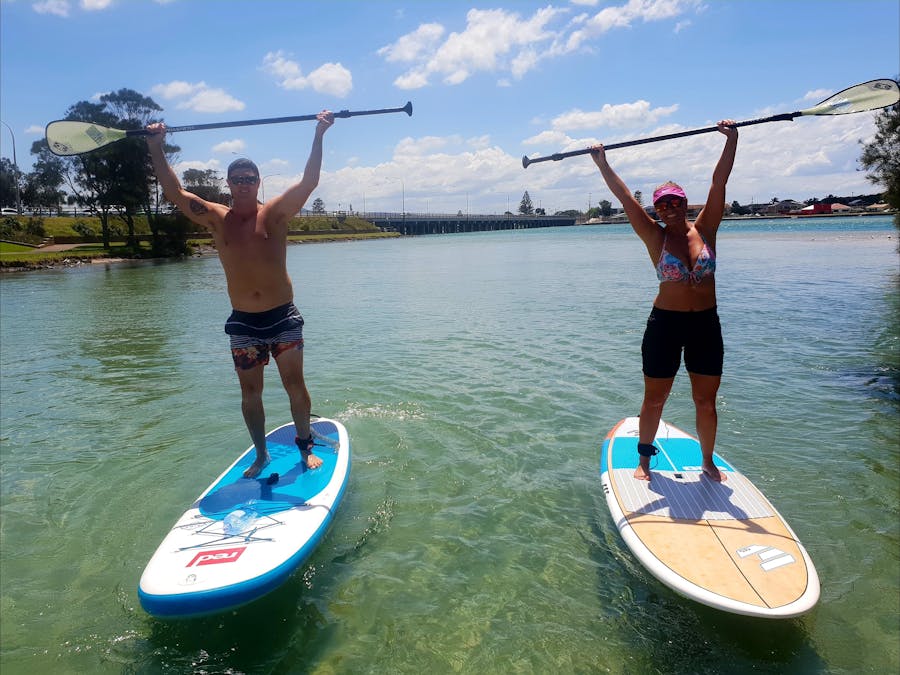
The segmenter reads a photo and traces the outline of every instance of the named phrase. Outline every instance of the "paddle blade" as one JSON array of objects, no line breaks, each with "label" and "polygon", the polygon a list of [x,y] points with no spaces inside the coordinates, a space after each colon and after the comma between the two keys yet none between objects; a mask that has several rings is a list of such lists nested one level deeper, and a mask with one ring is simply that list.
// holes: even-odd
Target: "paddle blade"
[{"label": "paddle blade", "polygon": [[889,79],[879,79],[855,85],[835,94],[811,108],[801,111],[800,115],[837,115],[861,112],[883,108],[896,104],[900,99],[900,89],[897,82]]},{"label": "paddle blade", "polygon": [[45,133],[50,151],[59,156],[73,156],[89,152],[123,139],[127,136],[125,131],[103,127],[89,122],[61,120],[48,123]]}]

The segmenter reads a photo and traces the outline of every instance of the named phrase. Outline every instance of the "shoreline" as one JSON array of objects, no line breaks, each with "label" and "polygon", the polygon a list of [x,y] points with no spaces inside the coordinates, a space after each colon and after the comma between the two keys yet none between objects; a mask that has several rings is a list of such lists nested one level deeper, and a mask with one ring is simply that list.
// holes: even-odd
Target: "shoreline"
[{"label": "shoreline", "polygon": [[[33,253],[25,253],[22,258],[15,258],[10,265],[0,265],[0,274],[36,271],[77,267],[83,265],[95,264],[187,259],[191,258],[218,255],[218,251],[212,244],[193,239],[192,254],[178,257],[149,257],[145,258],[107,257],[102,255],[82,256],[77,255],[78,244],[68,244],[52,245],[38,249]],[[397,233],[383,232],[336,232],[332,234],[308,236],[296,235],[287,241],[288,246],[308,244],[335,243],[376,239],[396,238],[402,236]],[[24,256],[46,253],[65,253],[71,251],[71,255],[54,259],[45,259],[37,261],[28,261]]]},{"label": "shoreline", "polygon": [[[106,257],[102,255],[78,255],[79,244],[64,244],[52,245],[36,249],[34,254],[25,252],[19,257],[12,257],[9,265],[0,265],[0,274],[26,272],[76,267],[88,264],[118,263],[184,259],[219,255],[210,240],[191,238],[192,254],[179,257],[169,257],[153,258]],[[290,246],[307,244],[332,243],[378,239],[398,238],[404,236],[397,232],[368,232],[352,231],[346,232],[336,231],[332,233],[317,233],[313,235],[290,235],[286,244]],[[893,217],[894,213],[855,213],[853,214],[819,214],[763,216],[725,216],[723,221],[756,223],[771,220],[798,220],[843,218],[848,219],[879,217]],[[62,254],[57,258],[29,261],[26,256],[39,255],[41,252]],[[578,227],[588,225],[622,225],[628,222],[624,220],[611,222],[580,223],[573,226]]]}]

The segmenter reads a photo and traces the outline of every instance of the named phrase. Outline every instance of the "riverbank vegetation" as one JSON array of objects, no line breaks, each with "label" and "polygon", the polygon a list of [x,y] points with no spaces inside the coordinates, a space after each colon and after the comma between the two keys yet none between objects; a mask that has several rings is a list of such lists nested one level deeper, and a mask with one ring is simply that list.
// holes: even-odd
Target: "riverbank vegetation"
[{"label": "riverbank vegetation", "polygon": [[[0,267],[6,271],[80,264],[100,259],[134,259],[158,257],[158,239],[162,233],[177,233],[182,257],[216,252],[210,234],[196,229],[182,214],[157,215],[157,246],[154,245],[152,232],[146,216],[135,216],[131,232],[114,218],[108,220],[109,238],[105,243],[101,235],[99,218],[87,216],[75,217],[62,217],[4,216],[0,221]],[[295,244],[393,237],[400,236],[393,232],[383,232],[373,224],[359,217],[345,216],[333,217],[321,215],[296,217],[289,222],[288,242]]]}]

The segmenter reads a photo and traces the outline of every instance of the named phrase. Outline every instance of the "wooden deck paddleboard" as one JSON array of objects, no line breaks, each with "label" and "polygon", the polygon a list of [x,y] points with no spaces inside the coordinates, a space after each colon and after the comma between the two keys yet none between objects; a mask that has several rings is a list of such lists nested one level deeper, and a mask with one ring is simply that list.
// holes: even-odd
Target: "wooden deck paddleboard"
[{"label": "wooden deck paddleboard", "polygon": [[[257,479],[243,478],[243,473],[256,457],[255,447],[251,446],[205,491],[177,521],[151,558],[141,578],[138,593],[141,605],[149,614],[164,618],[180,618],[215,613],[247,603],[277,588],[306,560],[324,536],[344,493],[349,476],[350,444],[346,429],[337,420],[319,419],[311,424],[315,440],[314,453],[323,460],[322,466],[311,471],[307,468],[294,441],[296,432],[293,424],[284,425],[267,434],[267,448],[272,460]],[[233,522],[238,512],[251,513],[242,521]]]},{"label": "wooden deck paddleboard", "polygon": [[809,556],[793,531],[764,495],[747,478],[716,453],[713,461],[727,479],[720,483],[709,479],[702,471],[699,441],[664,421],[659,424],[654,444],[660,453],[651,458],[651,481],[642,481],[633,476],[639,457],[637,450],[639,417],[629,417],[616,424],[602,444],[600,474],[610,513],[627,546],[652,575],[678,593],[703,604],[737,614],[771,618],[787,618],[805,613],[817,603],[820,589],[817,573]]}]

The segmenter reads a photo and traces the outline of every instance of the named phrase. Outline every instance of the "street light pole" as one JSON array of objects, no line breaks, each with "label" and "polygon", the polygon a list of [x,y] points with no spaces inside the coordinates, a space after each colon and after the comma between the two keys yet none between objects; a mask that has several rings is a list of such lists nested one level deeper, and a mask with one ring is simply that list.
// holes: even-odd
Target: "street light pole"
[{"label": "street light pole", "polygon": [[18,214],[22,215],[21,200],[19,182],[19,171],[17,163],[15,138],[12,130],[7,123],[1,121],[0,121],[8,130],[12,139],[13,157],[14,179],[16,198],[16,209]]},{"label": "street light pole", "polygon": [[276,176],[280,176],[282,174],[268,174],[270,175],[263,176],[260,181],[261,193],[263,204],[266,200],[265,195],[265,186],[264,182],[267,178]]}]

